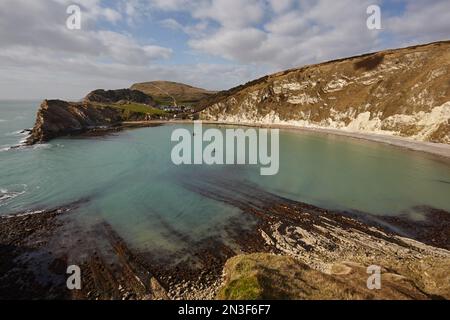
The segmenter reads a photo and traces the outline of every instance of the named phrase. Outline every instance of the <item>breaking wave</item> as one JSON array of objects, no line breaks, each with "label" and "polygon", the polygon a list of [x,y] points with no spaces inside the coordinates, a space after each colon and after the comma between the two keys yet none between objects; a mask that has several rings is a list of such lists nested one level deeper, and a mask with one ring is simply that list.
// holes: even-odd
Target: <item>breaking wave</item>
[{"label": "breaking wave", "polygon": [[7,136],[28,136],[30,134],[30,130],[32,129],[21,129],[23,130],[18,130],[4,134]]},{"label": "breaking wave", "polygon": [[30,146],[25,144],[26,140],[27,139],[22,139],[18,145],[10,146],[6,145],[2,146],[0,146],[0,152],[14,151],[27,150],[48,149],[55,147],[64,147],[64,145],[60,144],[52,144],[46,143],[38,144]]},{"label": "breaking wave", "polygon": [[17,185],[13,185],[8,187],[0,188],[0,206],[9,201],[25,193],[27,188],[27,184],[19,184]]}]

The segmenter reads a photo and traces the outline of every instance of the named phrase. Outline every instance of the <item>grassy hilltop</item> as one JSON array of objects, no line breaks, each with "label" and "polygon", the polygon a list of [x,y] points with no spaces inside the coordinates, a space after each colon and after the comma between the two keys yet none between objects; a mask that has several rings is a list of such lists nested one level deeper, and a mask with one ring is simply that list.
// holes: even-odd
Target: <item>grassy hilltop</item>
[{"label": "grassy hilltop", "polygon": [[157,103],[161,105],[172,105],[175,99],[178,104],[194,104],[203,99],[215,94],[215,92],[191,86],[185,84],[167,81],[153,81],[151,82],[137,83],[131,86],[131,89],[140,91],[154,98]]}]

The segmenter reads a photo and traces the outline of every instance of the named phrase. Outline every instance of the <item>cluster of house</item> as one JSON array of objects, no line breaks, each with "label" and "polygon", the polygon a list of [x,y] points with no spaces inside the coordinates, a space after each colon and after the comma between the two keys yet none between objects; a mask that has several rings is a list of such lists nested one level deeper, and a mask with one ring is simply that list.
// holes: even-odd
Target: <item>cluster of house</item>
[{"label": "cluster of house", "polygon": [[182,106],[164,106],[163,105],[162,110],[167,112],[182,113],[195,113],[195,109],[193,107],[189,106],[185,106],[181,105]]}]

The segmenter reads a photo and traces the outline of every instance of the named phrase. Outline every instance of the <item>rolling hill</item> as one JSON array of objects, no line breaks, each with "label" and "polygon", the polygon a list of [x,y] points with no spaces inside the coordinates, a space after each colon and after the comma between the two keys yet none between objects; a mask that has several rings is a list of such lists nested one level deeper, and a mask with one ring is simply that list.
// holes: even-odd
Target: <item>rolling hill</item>
[{"label": "rolling hill", "polygon": [[130,89],[141,91],[154,98],[160,105],[170,105],[174,104],[174,99],[179,104],[194,104],[216,93],[214,92],[180,83],[165,81],[153,81],[151,82],[137,83],[132,85]]}]

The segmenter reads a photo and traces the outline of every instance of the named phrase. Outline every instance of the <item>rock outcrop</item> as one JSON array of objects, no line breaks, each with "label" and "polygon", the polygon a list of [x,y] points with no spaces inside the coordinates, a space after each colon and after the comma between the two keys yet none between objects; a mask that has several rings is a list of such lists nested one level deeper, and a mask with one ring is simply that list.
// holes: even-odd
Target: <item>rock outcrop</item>
[{"label": "rock outcrop", "polygon": [[354,132],[377,133],[408,137],[418,140],[445,143],[450,144],[450,40],[431,44],[381,52],[292,69],[265,77],[227,91],[221,92],[203,101],[201,119],[230,123],[293,125],[307,127],[340,129]]},{"label": "rock outcrop", "polygon": [[117,107],[96,105],[88,102],[79,103],[75,103],[58,100],[44,100],[39,108],[35,124],[26,142],[29,145],[48,141],[54,138],[62,136],[82,133],[90,130],[105,129],[120,125],[124,121],[138,121],[151,120],[152,115],[138,112],[131,112]]}]

